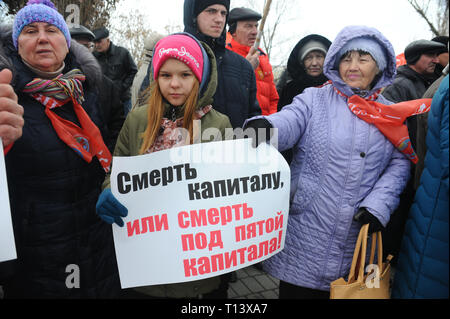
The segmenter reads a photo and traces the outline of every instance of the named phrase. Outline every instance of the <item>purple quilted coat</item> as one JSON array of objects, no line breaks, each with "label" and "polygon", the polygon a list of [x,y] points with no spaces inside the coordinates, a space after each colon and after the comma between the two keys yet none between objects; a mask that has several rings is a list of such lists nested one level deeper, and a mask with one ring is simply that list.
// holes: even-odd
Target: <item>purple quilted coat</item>
[{"label": "purple quilted coat", "polygon": [[[392,82],[396,72],[395,54],[391,44],[381,33],[372,28],[361,26],[351,26],[343,29],[338,35],[329,50],[325,60],[324,73],[334,84],[318,88],[310,88],[294,98],[292,104],[285,106],[280,112],[264,117],[278,130],[279,142],[279,152],[293,147],[294,157],[291,166],[291,195],[290,212],[284,250],[268,260],[263,264],[266,271],[275,277],[295,285],[321,290],[329,290],[329,283],[348,274],[356,240],[361,224],[352,220],[359,207],[366,207],[385,227],[392,213],[399,203],[399,197],[409,178],[410,161],[392,145],[375,126],[362,121],[349,110],[346,98],[336,93],[334,87],[349,97],[355,93],[343,82],[334,66],[338,51],[351,39],[363,35],[367,35],[377,40],[385,50],[388,66],[369,95]],[[392,104],[380,95],[376,101],[385,104]]]}]

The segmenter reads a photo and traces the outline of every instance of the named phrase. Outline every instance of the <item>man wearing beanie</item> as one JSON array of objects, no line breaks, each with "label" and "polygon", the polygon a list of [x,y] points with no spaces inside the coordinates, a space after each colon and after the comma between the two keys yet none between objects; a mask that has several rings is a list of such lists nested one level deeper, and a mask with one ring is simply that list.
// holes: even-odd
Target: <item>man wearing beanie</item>
[{"label": "man wearing beanie", "polygon": [[[382,95],[393,102],[397,103],[408,100],[421,99],[426,91],[437,78],[434,72],[436,66],[439,62],[438,57],[440,53],[447,51],[446,45],[440,43],[428,40],[417,40],[412,42],[405,48],[404,53],[407,64],[398,67],[396,77],[393,83],[384,90]],[[386,226],[383,243],[386,253],[394,255],[393,265],[395,265],[399,250],[407,217],[414,198],[414,189],[415,171],[416,165],[411,165],[411,177],[404,191],[400,197],[400,205],[392,214],[389,222]],[[409,134],[413,148],[417,150],[417,116],[407,118],[407,123]]]},{"label": "man wearing beanie", "polygon": [[119,91],[121,102],[123,103],[125,117],[131,109],[131,88],[135,75],[138,70],[136,65],[129,51],[125,48],[113,44],[109,37],[109,30],[104,27],[93,30],[95,37],[94,41],[95,45],[95,50],[94,55],[97,59],[105,76],[106,76],[112,80]]},{"label": "man wearing beanie", "polygon": [[235,8],[230,11],[228,22],[229,26],[229,32],[232,38],[229,44],[227,42],[227,49],[237,53],[246,58],[252,65],[255,72],[257,87],[257,99],[261,108],[262,115],[269,115],[276,112],[279,98],[274,81],[273,71],[267,54],[259,47],[256,51],[253,47],[258,34],[258,21],[262,18],[260,14],[248,8]]},{"label": "man wearing beanie", "polygon": [[214,105],[216,110],[228,116],[234,129],[242,126],[245,120],[255,115],[262,114],[256,96],[256,85],[255,74],[251,65],[247,60],[238,54],[225,48],[226,34],[225,28],[227,21],[230,5],[230,0],[185,0],[184,5],[184,31],[193,35],[201,41],[206,43],[213,51],[216,57],[218,72],[218,86],[214,98]]}]

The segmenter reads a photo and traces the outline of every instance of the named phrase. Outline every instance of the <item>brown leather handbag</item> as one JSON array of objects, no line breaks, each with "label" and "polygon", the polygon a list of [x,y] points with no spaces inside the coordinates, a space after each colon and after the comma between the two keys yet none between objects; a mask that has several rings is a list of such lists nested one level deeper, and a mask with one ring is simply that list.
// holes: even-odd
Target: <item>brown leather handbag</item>
[{"label": "brown leather handbag", "polygon": [[[381,232],[373,233],[372,238],[371,251],[367,270],[365,266],[367,245],[369,224],[365,224],[361,228],[356,244],[349,274],[347,281],[342,277],[334,281],[330,284],[330,299],[390,299],[390,261],[393,256],[389,255],[384,263],[382,261],[383,256],[382,243],[382,237]],[[377,248],[377,264],[373,264],[376,246]]]}]

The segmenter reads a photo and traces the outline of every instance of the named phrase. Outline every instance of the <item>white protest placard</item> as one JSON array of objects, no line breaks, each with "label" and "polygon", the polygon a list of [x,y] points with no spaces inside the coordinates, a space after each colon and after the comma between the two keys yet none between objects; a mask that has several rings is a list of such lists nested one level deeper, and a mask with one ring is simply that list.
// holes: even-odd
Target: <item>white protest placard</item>
[{"label": "white protest placard", "polygon": [[290,182],[290,169],[283,157],[273,146],[263,143],[256,149],[252,147],[250,138],[237,140],[190,145],[133,157],[114,157],[111,178],[111,188],[114,195],[128,210],[128,215],[124,220],[124,227],[113,225],[114,241],[122,288],[193,281],[219,275],[242,268],[269,258],[283,249],[288,218]]},{"label": "white protest placard", "polygon": [[3,145],[0,137],[0,262],[11,260],[17,258],[14,236],[11,215],[9,200],[7,179],[6,178],[6,169],[4,160]]}]

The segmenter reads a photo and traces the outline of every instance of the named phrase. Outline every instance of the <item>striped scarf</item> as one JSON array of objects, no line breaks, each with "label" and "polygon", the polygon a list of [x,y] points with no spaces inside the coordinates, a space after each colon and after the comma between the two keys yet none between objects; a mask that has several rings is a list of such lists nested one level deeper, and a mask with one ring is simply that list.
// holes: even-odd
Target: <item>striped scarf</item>
[{"label": "striped scarf", "polygon": [[83,83],[85,80],[85,75],[78,69],[73,69],[67,73],[58,75],[55,79],[51,80],[36,78],[26,85],[23,92],[31,94],[38,93],[38,92],[46,96],[59,101],[67,102],[73,98],[80,104],[84,102],[82,81]]},{"label": "striped scarf", "polygon": [[[84,100],[82,82],[85,81],[85,77],[78,68],[67,73],[58,75],[55,79],[51,80],[36,78],[27,84],[22,91],[31,95],[31,96],[45,106],[45,112],[52,124],[55,131],[60,139],[64,142],[88,163],[90,163],[93,157],[97,157],[105,172],[109,172],[112,157],[104,142],[99,129],[94,123],[81,105]],[[63,119],[52,110],[63,105],[71,101],[81,127],[70,121]]]}]

